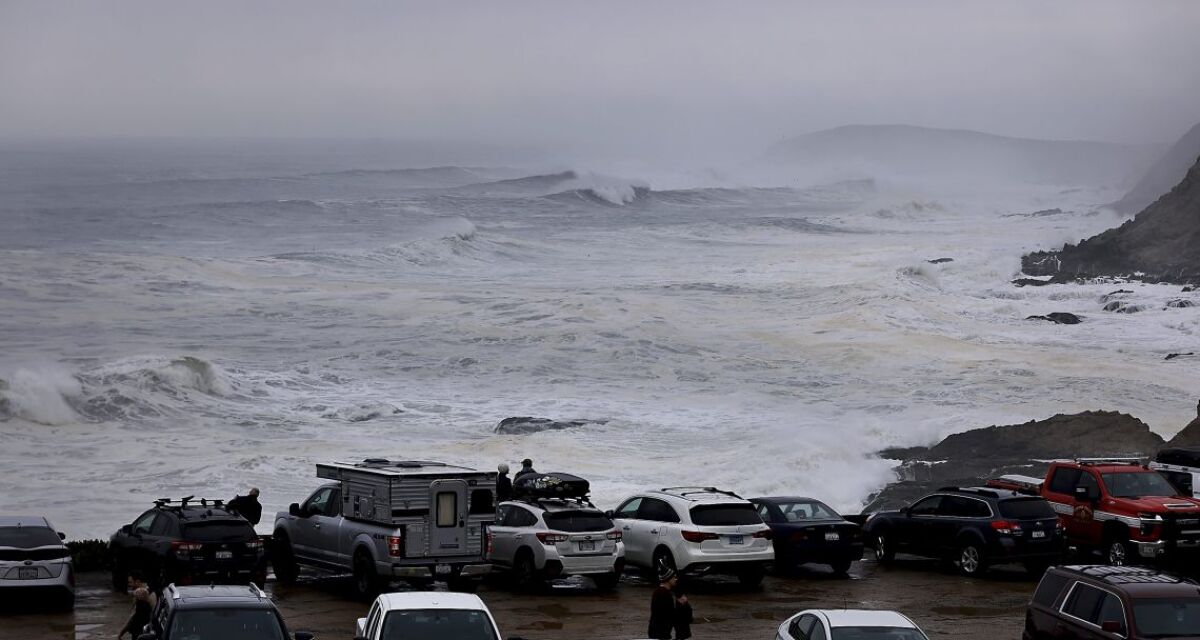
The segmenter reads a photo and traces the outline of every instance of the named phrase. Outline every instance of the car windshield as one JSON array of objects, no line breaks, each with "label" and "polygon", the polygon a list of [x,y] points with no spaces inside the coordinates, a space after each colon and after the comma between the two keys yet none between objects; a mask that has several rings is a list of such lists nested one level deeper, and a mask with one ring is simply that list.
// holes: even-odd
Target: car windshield
[{"label": "car windshield", "polygon": [[489,615],[485,611],[471,610],[423,609],[419,610],[400,610],[388,612],[384,620],[380,640],[445,640],[451,638],[458,640],[497,640],[494,631],[494,627]]},{"label": "car windshield", "polygon": [[840,519],[839,515],[825,504],[815,500],[781,503],[777,504],[787,522],[793,522],[811,520],[819,520]]},{"label": "car windshield", "polygon": [[1200,598],[1190,598],[1154,599],[1133,599],[1133,614],[1137,631],[1139,637],[1154,638],[1181,637],[1195,637],[1200,629]]},{"label": "car windshield", "polygon": [[246,609],[226,608],[224,609],[190,609],[178,611],[172,621],[169,636],[172,640],[286,640],[278,618],[271,609]]},{"label": "car windshield", "polygon": [[248,522],[237,520],[218,520],[190,523],[184,524],[183,535],[184,539],[202,542],[231,542],[252,540],[256,538],[256,534]]},{"label": "car windshield", "polygon": [[612,521],[601,513],[582,511],[563,511],[544,514],[544,519],[547,527],[554,530],[566,532],[591,532],[608,531],[614,527]]},{"label": "car windshield", "polygon": [[898,627],[834,627],[832,631],[831,640],[929,640],[919,629]]},{"label": "car windshield", "polygon": [[1120,498],[1131,498],[1151,496],[1168,497],[1179,495],[1179,491],[1157,472],[1116,472],[1101,474],[1104,483],[1110,495]]},{"label": "car windshield", "polygon": [[691,508],[691,514],[693,523],[699,526],[729,526],[761,524],[762,520],[754,506],[748,503],[734,504],[697,505]]},{"label": "car windshield", "polygon": [[1038,498],[1023,498],[1019,499],[1001,500],[999,504],[1000,513],[1004,518],[1021,519],[1047,519],[1056,517],[1056,513],[1046,500]]},{"label": "car windshield", "polygon": [[61,546],[62,542],[57,532],[45,527],[0,527],[0,546],[20,548],[31,548],[51,545],[56,546]]}]

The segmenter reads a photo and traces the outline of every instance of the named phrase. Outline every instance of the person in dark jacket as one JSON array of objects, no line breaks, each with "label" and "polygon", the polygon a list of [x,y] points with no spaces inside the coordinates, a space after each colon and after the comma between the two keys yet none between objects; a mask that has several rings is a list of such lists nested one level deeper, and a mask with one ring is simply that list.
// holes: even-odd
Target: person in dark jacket
[{"label": "person in dark jacket", "polygon": [[153,611],[157,603],[157,596],[149,587],[141,571],[134,570],[129,572],[127,579],[127,585],[133,596],[133,608],[130,616],[125,625],[118,634],[118,640],[127,634],[134,640],[140,636],[145,626],[150,623]]},{"label": "person in dark jacket", "polygon": [[686,640],[692,638],[691,627],[693,616],[692,608],[686,596],[677,584],[672,594],[675,596],[675,609],[674,622],[675,636],[676,640]]},{"label": "person in dark jacket", "polygon": [[533,463],[531,459],[527,458],[522,461],[522,469],[516,473],[513,479],[515,481],[521,479],[523,476],[531,474],[537,474],[536,470],[533,467]]},{"label": "person in dark jacket", "polygon": [[670,640],[676,624],[676,614],[677,600],[672,590],[677,586],[677,574],[672,568],[661,564],[658,570],[660,584],[652,594],[650,619],[648,627],[647,637],[656,640]]},{"label": "person in dark jacket", "polygon": [[226,504],[227,509],[240,515],[253,525],[257,525],[261,518],[262,507],[258,500],[259,492],[259,488],[251,488],[246,496],[238,495]]},{"label": "person in dark jacket", "polygon": [[509,469],[508,465],[503,463],[498,465],[498,473],[496,489],[496,501],[497,503],[509,500],[512,494],[512,480],[508,477]]}]

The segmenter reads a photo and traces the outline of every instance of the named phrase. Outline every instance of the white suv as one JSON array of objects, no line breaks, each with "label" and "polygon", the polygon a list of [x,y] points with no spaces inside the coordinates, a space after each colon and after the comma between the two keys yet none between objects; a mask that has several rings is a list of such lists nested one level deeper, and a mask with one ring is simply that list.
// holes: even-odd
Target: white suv
[{"label": "white suv", "polygon": [[610,590],[616,587],[624,567],[625,550],[621,533],[609,517],[586,501],[573,499],[531,499],[527,501],[506,501],[499,505],[496,523],[488,530],[488,556],[493,565],[509,570],[517,587],[533,587],[544,580],[582,574],[593,579],[599,589]]},{"label": "white suv", "polygon": [[655,572],[661,564],[674,568],[682,575],[735,574],[745,586],[757,586],[763,578],[766,565],[774,560],[770,528],[763,522],[752,504],[734,493],[707,487],[675,487],[639,493],[624,500],[616,510],[608,514],[623,533],[628,563]]},{"label": "white suv", "polygon": [[[471,594],[436,592],[384,593],[376,598],[365,617],[357,620],[355,636],[356,640],[384,640],[398,638],[453,638],[457,640],[499,640],[502,636],[488,608],[479,597]],[[522,640],[516,637],[508,640]]]}]

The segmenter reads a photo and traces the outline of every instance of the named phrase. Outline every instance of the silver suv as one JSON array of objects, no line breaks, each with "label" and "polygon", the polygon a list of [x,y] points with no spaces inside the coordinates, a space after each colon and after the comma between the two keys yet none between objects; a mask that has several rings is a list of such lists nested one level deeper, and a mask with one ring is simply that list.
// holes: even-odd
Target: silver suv
[{"label": "silver suv", "polygon": [[746,586],[753,587],[762,582],[766,565],[774,560],[770,529],[761,519],[754,505],[734,493],[710,487],[674,487],[636,494],[624,500],[616,510],[607,514],[622,531],[630,564],[653,572],[663,565],[676,569],[681,575],[734,574]]},{"label": "silver suv", "polygon": [[586,501],[574,499],[531,499],[527,501],[509,501],[499,504],[496,523],[488,529],[488,555],[492,563],[509,571],[516,585],[525,588],[536,586],[545,580],[576,575],[589,576],[600,590],[610,590],[616,587],[624,567],[625,550],[621,534],[609,517]]}]

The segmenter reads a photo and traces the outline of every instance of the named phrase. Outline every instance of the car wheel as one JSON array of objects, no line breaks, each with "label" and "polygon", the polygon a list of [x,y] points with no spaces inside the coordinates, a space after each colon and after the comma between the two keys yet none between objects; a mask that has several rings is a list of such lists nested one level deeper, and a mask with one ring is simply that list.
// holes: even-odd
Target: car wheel
[{"label": "car wheel", "polygon": [[369,600],[379,591],[379,580],[376,574],[374,563],[367,551],[359,550],[355,554],[352,566],[355,595],[362,599]]},{"label": "car wheel", "polygon": [[524,590],[531,590],[540,586],[541,581],[534,563],[532,552],[525,550],[521,550],[518,554],[514,562],[512,571],[514,585],[518,588]]},{"label": "car wheel", "polygon": [[654,576],[655,581],[657,581],[657,574],[661,567],[665,567],[677,572],[676,564],[672,553],[667,548],[658,548],[653,555],[652,567],[650,569],[650,574]]},{"label": "car wheel", "polygon": [[885,532],[880,532],[875,536],[874,545],[874,552],[876,561],[882,565],[887,565],[893,563],[895,556],[895,551],[891,536]]},{"label": "car wheel", "polygon": [[987,569],[986,559],[983,551],[977,543],[969,542],[962,545],[959,550],[959,554],[957,565],[959,570],[963,575],[974,576],[982,574]]},{"label": "car wheel", "polygon": [[1121,538],[1114,536],[1107,541],[1105,548],[1105,555],[1107,564],[1114,566],[1123,566],[1132,563],[1133,559],[1128,542]]},{"label": "car wheel", "polygon": [[833,572],[838,575],[846,575],[852,564],[852,560],[840,560],[830,565]]},{"label": "car wheel", "polygon": [[737,577],[740,584],[744,587],[750,589],[759,587],[763,581],[765,572],[762,566],[745,569],[738,573]]},{"label": "car wheel", "polygon": [[617,588],[621,576],[617,573],[611,573],[609,574],[605,574],[593,576],[593,580],[597,590],[605,592],[612,591]]},{"label": "car wheel", "polygon": [[298,577],[299,569],[288,535],[277,533],[273,538],[270,561],[276,578],[279,582],[287,584],[294,583]]}]

